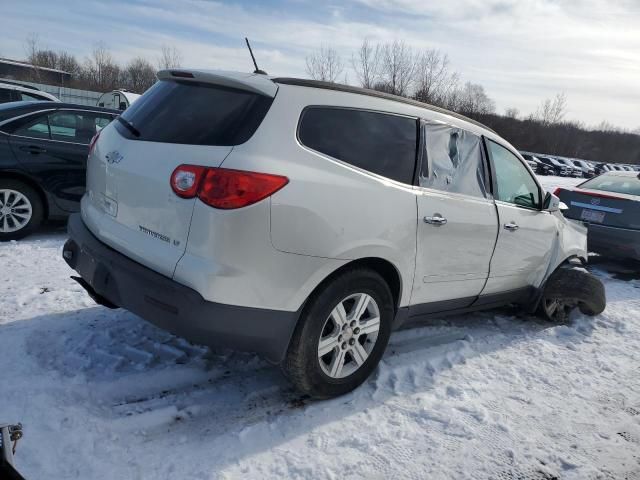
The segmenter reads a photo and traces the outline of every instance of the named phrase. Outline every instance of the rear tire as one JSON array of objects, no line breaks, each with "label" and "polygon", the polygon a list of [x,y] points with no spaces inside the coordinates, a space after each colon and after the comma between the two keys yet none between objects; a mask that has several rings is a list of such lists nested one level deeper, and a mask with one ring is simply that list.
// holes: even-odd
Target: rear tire
[{"label": "rear tire", "polygon": [[540,313],[550,321],[562,323],[567,321],[570,313],[577,306],[583,314],[591,316],[597,315],[603,312],[606,306],[606,298],[604,286],[600,280],[588,272],[577,269],[560,268],[550,276],[545,286],[540,305]]},{"label": "rear tire", "polygon": [[362,268],[354,268],[344,272],[314,293],[305,307],[295,331],[282,366],[284,373],[299,391],[316,399],[324,399],[346,394],[364,382],[377,366],[387,346],[395,311],[393,297],[385,280],[375,271]]},{"label": "rear tire", "polygon": [[44,215],[44,211],[41,199],[38,193],[30,186],[18,180],[8,179],[0,179],[0,241],[18,240],[32,233],[41,225]]}]

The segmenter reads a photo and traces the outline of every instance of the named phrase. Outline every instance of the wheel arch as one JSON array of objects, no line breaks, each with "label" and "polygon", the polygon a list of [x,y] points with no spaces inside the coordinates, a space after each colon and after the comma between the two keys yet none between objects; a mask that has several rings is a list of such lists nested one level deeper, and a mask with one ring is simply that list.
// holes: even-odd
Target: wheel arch
[{"label": "wheel arch", "polygon": [[42,187],[28,175],[19,171],[9,170],[0,171],[0,179],[9,179],[22,182],[34,189],[38,195],[42,203],[43,209],[43,220],[48,220],[50,213],[50,208],[48,196]]},{"label": "wheel arch", "polygon": [[395,311],[397,312],[399,308],[403,290],[402,277],[398,268],[389,260],[378,257],[364,257],[347,262],[333,271],[322,280],[312,291],[308,297],[309,298],[338,276],[347,270],[355,268],[367,268],[372,270],[379,274],[385,281],[390,288],[393,298]]}]

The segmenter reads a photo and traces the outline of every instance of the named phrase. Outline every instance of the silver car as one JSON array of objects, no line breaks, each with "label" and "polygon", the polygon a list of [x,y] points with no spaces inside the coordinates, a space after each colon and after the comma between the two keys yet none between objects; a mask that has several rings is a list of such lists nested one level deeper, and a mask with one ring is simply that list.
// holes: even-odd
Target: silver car
[{"label": "silver car", "polygon": [[[604,309],[603,285],[584,271],[571,269],[569,261],[587,262],[585,226],[565,219],[559,211],[559,199],[544,191],[516,149],[490,129],[459,115],[408,99],[356,88],[321,82],[259,75],[192,70],[160,71],[159,81],[92,142],[81,214],[69,218],[69,240],[62,251],[66,262],[80,274],[76,278],[100,305],[126,308],[159,326],[195,342],[256,352],[280,366],[299,391],[323,399],[353,390],[371,374],[384,353],[391,331],[431,317],[515,303],[533,311],[540,305],[549,318],[562,321],[574,306],[591,315]],[[589,285],[586,295],[572,286],[582,283]]]}]

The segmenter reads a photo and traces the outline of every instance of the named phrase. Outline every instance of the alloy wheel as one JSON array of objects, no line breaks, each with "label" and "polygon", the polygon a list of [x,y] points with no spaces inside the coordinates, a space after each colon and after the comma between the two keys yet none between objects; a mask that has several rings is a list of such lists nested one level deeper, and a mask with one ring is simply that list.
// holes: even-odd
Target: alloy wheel
[{"label": "alloy wheel", "polygon": [[25,195],[18,191],[10,189],[0,189],[0,233],[9,233],[18,231],[27,226],[32,217],[33,209],[30,201]]},{"label": "alloy wheel", "polygon": [[336,305],[326,320],[319,339],[318,348],[318,358],[321,369],[327,375],[332,378],[338,379],[347,377],[359,369],[366,361],[375,347],[380,327],[380,311],[377,303],[371,296],[365,293],[356,293],[345,298]]}]

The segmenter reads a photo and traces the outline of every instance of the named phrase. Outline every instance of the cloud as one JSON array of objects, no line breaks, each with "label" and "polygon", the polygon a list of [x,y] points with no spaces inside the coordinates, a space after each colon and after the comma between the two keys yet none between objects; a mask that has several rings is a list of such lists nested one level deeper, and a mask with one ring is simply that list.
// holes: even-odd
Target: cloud
[{"label": "cloud", "polygon": [[351,54],[365,37],[382,42],[400,39],[417,48],[438,48],[449,55],[452,65],[464,79],[483,84],[500,108],[515,107],[524,112],[532,112],[542,100],[563,91],[567,94],[571,118],[595,125],[604,119],[628,128],[638,128],[637,109],[640,79],[640,3],[635,0],[464,0],[445,2],[418,0],[357,0],[327,3],[308,0],[273,0],[257,3],[192,0],[85,1],[69,0],[54,7],[44,0],[3,5],[3,40],[0,45],[0,56],[24,57],[24,39],[29,32],[39,32],[41,43],[57,50],[67,50],[81,57],[89,53],[96,42],[103,41],[121,62],[140,55],[155,60],[163,43],[174,46],[182,52],[186,66],[250,71],[252,65],[242,39],[249,35],[261,68],[278,75],[304,76],[304,57],[322,44],[331,45],[339,51],[348,66]]}]

